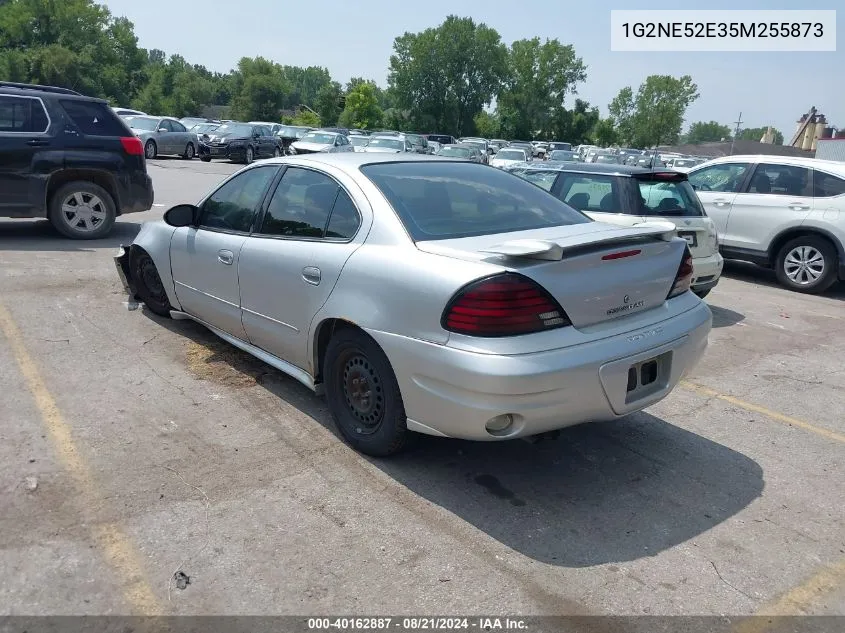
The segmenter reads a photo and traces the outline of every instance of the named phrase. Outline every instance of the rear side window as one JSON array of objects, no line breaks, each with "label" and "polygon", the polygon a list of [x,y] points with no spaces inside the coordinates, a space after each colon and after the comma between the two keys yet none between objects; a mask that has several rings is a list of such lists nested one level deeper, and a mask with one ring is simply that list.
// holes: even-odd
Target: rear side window
[{"label": "rear side window", "polygon": [[384,194],[415,241],[436,240],[495,234],[584,223],[591,221],[556,198],[518,177],[501,170],[474,163],[438,162],[403,162],[364,165],[361,170]]},{"label": "rear side window", "polygon": [[82,134],[90,136],[100,136],[115,137],[130,136],[129,131],[116,114],[106,105],[102,103],[67,99],[58,101],[62,108]]},{"label": "rear side window", "polygon": [[638,177],[633,179],[638,183],[642,206],[641,215],[650,216],[677,217],[700,217],[705,215],[703,208],[692,186],[685,180],[670,181]]},{"label": "rear side window", "polygon": [[569,205],[581,211],[605,213],[623,213],[624,211],[621,201],[620,188],[620,178],[614,176],[571,173],[563,173],[559,196]]},{"label": "rear side window", "polygon": [[811,170],[808,168],[790,165],[761,163],[757,166],[748,188],[749,193],[771,194],[789,196],[808,197],[812,195],[812,185]]},{"label": "rear side window", "polygon": [[49,125],[49,121],[42,102],[35,98],[10,96],[2,95],[0,99],[0,132],[25,133],[45,133]]},{"label": "rear side window", "polygon": [[815,170],[813,175],[814,197],[830,197],[839,196],[845,194],[845,179],[823,172]]}]

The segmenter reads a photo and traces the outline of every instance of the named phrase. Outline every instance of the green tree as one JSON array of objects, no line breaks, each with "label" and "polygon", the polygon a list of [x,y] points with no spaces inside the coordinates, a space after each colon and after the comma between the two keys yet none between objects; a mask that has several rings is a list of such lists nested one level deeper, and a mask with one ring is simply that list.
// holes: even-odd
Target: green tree
[{"label": "green tree", "polygon": [[344,127],[370,129],[380,126],[383,116],[383,112],[379,104],[377,92],[378,88],[373,82],[365,81],[357,83],[346,95],[345,107],[338,120],[339,124]]},{"label": "green tree", "polygon": [[317,95],[314,107],[324,125],[334,125],[338,120],[340,113],[344,110],[345,100],[344,95],[341,87],[339,83],[333,81],[321,87]]},{"label": "green tree", "polygon": [[493,113],[483,110],[474,117],[474,127],[477,134],[486,139],[497,138],[501,135],[501,122],[498,113]]},{"label": "green tree", "polygon": [[592,131],[592,138],[596,144],[602,147],[608,147],[618,142],[618,132],[614,125],[614,121],[610,118],[605,118],[597,121]]},{"label": "green tree", "polygon": [[306,105],[312,108],[316,108],[318,94],[323,87],[332,83],[331,75],[326,68],[314,66],[304,68],[295,66],[284,66],[282,70],[285,80],[290,89],[284,100],[284,108],[295,109],[302,105]]},{"label": "green tree", "polygon": [[321,123],[319,116],[315,113],[309,110],[303,108],[297,112],[296,116],[290,119],[289,123],[293,125],[309,127],[320,127]]},{"label": "green tree", "polygon": [[245,57],[239,61],[237,70],[233,75],[232,81],[234,85],[231,116],[241,120],[255,120],[280,121],[281,113],[286,95],[289,91],[281,66],[262,57],[250,58]]},{"label": "green tree", "polygon": [[640,86],[635,96],[630,87],[623,88],[609,105],[609,110],[622,143],[643,148],[652,147],[660,143],[673,144],[678,141],[687,107],[699,97],[697,86],[687,74],[679,78],[666,75],[650,75]]},{"label": "green tree", "polygon": [[707,142],[717,142],[725,139],[729,140],[731,137],[731,129],[727,126],[714,121],[705,122],[699,121],[691,124],[689,130],[683,138],[684,142],[690,144],[697,144]]},{"label": "green tree", "polygon": [[[767,132],[767,127],[758,127],[756,128],[747,128],[741,131],[738,138],[742,140],[760,141]],[[782,145],[784,141],[783,134],[775,128],[773,128],[773,144]]]},{"label": "green tree", "polygon": [[586,68],[571,45],[563,45],[557,39],[541,41],[539,37],[514,41],[508,52],[507,74],[497,97],[498,108],[502,118],[503,126],[511,136],[521,138],[532,138],[536,135],[547,138],[553,135],[553,121],[557,118],[559,124],[565,121],[564,101],[568,93],[574,93],[576,84],[586,79]]},{"label": "green tree", "polygon": [[590,106],[588,102],[576,98],[573,110],[562,108],[555,108],[552,115],[549,138],[565,141],[575,144],[581,144],[589,141],[593,130],[600,118],[598,108]]},{"label": "green tree", "polygon": [[394,40],[394,52],[390,59],[388,83],[396,103],[390,104],[401,112],[407,111],[413,125],[419,129],[462,135],[472,130],[474,117],[491,101],[507,71],[507,51],[497,31],[472,19],[450,15],[439,26],[417,33],[407,32]]},{"label": "green tree", "polygon": [[147,56],[138,47],[132,23],[124,18],[113,18],[108,10],[91,0],[11,0],[0,5],[0,79],[64,86],[94,96],[104,97],[120,104],[127,104],[144,81],[143,71]]}]

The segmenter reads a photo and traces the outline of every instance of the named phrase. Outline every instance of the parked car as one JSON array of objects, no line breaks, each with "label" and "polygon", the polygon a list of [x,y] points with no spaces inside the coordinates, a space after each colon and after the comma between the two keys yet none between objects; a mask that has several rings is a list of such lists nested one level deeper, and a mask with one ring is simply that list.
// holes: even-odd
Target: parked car
[{"label": "parked car", "polygon": [[115,107],[111,107],[112,111],[117,115],[121,117],[134,116],[146,116],[145,112],[140,111],[127,108]]},{"label": "parked car", "polygon": [[461,160],[465,160],[471,162],[486,163],[480,149],[476,146],[464,144],[452,144],[450,145],[443,145],[436,155],[441,157]]},{"label": "parked car", "polygon": [[423,135],[410,133],[406,133],[403,137],[412,144],[415,152],[422,154],[432,154],[427,140]]},{"label": "parked car", "polygon": [[490,158],[489,164],[495,167],[504,168],[513,165],[525,163],[531,159],[524,149],[513,148],[503,148],[496,154]]},{"label": "parked car", "polygon": [[369,143],[371,139],[369,136],[363,135],[351,135],[347,137],[355,152],[359,152],[363,150]]},{"label": "parked car", "polygon": [[615,154],[607,152],[598,152],[594,154],[593,153],[591,162],[601,164],[620,164],[619,157]]},{"label": "parked car", "polygon": [[606,164],[559,163],[525,168],[513,172],[545,189],[574,208],[601,222],[629,226],[658,221],[668,221],[675,225],[677,235],[687,241],[692,255],[693,273],[691,284],[693,292],[703,299],[718,283],[723,269],[723,259],[719,252],[716,225],[707,215],[693,188],[683,173]]},{"label": "parked car", "polygon": [[320,131],[331,132],[337,134],[341,134],[347,137],[350,133],[350,130],[346,128],[332,127],[324,127],[319,129]]},{"label": "parked car", "polygon": [[223,124],[211,133],[208,140],[201,143],[199,154],[202,161],[208,162],[214,159],[223,159],[250,164],[254,160],[281,156],[282,152],[281,144],[277,137],[272,134],[267,126],[236,122]]},{"label": "parked car", "polygon": [[345,135],[338,133],[319,130],[315,130],[305,134],[301,138],[290,145],[291,154],[327,153],[350,152],[354,152],[353,147]]},{"label": "parked car", "polygon": [[534,156],[539,158],[543,161],[548,150],[548,143],[538,141],[533,143],[534,151]]},{"label": "parked car", "polygon": [[200,142],[205,142],[209,139],[211,134],[220,127],[221,123],[198,123],[189,129],[190,132],[197,135],[198,141],[198,147]]},{"label": "parked car", "polygon": [[556,150],[571,151],[573,146],[570,143],[555,141],[549,142],[549,152],[558,151]]},{"label": "parked car", "polygon": [[580,157],[577,152],[566,150],[552,150],[548,158],[548,161],[557,162],[580,162]]},{"label": "parked car", "polygon": [[207,123],[211,122],[208,118],[202,117],[184,117],[179,120],[185,127],[189,129],[199,124]]},{"label": "parked car", "polygon": [[283,126],[283,124],[279,123],[256,121],[251,121],[250,124],[253,125],[261,125],[265,126],[269,128],[272,135],[276,136],[278,132]]},{"label": "parked car", "polygon": [[442,147],[442,146],[439,142],[429,140],[428,143],[430,151],[432,155],[436,154]]},{"label": "parked car", "polygon": [[284,154],[290,153],[290,145],[294,142],[302,138],[304,135],[313,130],[313,128],[302,126],[282,125],[275,134],[280,140]]},{"label": "parked car", "polygon": [[676,158],[671,161],[669,165],[673,170],[682,171],[688,171],[695,166],[706,162],[702,159],[690,157],[686,157],[684,158]]},{"label": "parked car", "polygon": [[156,314],[196,320],[222,338],[324,395],[341,436],[359,451],[380,457],[407,447],[414,432],[472,440],[503,440],[538,434],[589,421],[613,420],[650,406],[667,396],[704,353],[712,320],[710,309],[688,290],[692,271],[689,248],[663,226],[623,227],[597,223],[534,186],[500,169],[409,154],[404,158],[347,153],[288,157],[254,164],[233,175],[195,205],[183,204],[166,211],[163,221],[146,222],[132,244],[115,259],[126,288]]},{"label": "parked car", "polygon": [[348,137],[355,136],[369,136],[369,134],[366,130],[356,129],[350,129],[349,132]]},{"label": "parked car", "polygon": [[719,235],[720,249],[725,258],[748,261],[774,269],[780,283],[790,289],[807,293],[821,293],[837,281],[845,278],[845,163],[806,158],[754,155],[735,155],[715,159],[692,168],[688,174],[690,183],[695,187],[707,213],[714,221]]},{"label": "parked car", "polygon": [[488,143],[485,139],[473,138],[465,138],[460,140],[460,144],[476,147],[480,152],[484,163],[487,164],[492,153],[492,151]]},{"label": "parked car", "polygon": [[442,145],[450,145],[459,143],[456,138],[450,135],[434,134],[428,134],[424,135],[428,141],[434,141]]},{"label": "parked car", "polygon": [[151,209],[154,197],[152,181],[148,175],[141,142],[104,100],[88,97],[64,88],[0,82],[0,217],[23,218],[47,218],[55,229],[65,236],[76,239],[97,239],[109,235],[117,216]]},{"label": "parked car", "polygon": [[160,155],[178,155],[188,160],[192,160],[197,153],[197,135],[188,131],[182,123],[175,119],[167,117],[141,116],[132,116],[125,119],[131,130],[141,141],[144,147],[144,154],[147,159],[154,159]]},{"label": "parked car", "polygon": [[371,138],[369,143],[359,151],[367,153],[418,153],[416,149],[408,138],[398,137],[376,136]]}]

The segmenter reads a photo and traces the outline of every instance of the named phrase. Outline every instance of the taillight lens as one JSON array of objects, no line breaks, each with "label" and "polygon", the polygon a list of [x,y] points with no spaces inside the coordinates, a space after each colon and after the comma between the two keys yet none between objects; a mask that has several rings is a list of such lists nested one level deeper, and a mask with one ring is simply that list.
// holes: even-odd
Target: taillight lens
[{"label": "taillight lens", "polygon": [[140,138],[132,136],[134,137],[121,137],[120,141],[124,151],[127,155],[140,156],[144,154],[144,149]]},{"label": "taillight lens", "polygon": [[667,299],[675,297],[689,290],[693,275],[693,259],[688,247],[685,247],[684,254],[671,290],[668,295]]},{"label": "taillight lens", "polygon": [[482,337],[500,337],[533,333],[571,325],[569,318],[554,298],[534,281],[516,273],[505,273],[474,282],[460,290],[445,308],[441,325],[450,332]]}]

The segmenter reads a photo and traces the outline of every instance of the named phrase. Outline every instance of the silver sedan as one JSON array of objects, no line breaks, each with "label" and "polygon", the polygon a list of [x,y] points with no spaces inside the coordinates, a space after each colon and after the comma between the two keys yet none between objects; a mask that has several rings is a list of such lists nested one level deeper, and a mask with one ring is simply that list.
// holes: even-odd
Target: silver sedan
[{"label": "silver sedan", "polygon": [[613,226],[595,222],[538,187],[504,171],[473,163],[424,156],[350,153],[269,159],[237,172],[197,204],[172,207],[162,221],[146,223],[131,246],[123,247],[115,262],[127,290],[159,315],[198,321],[226,341],[264,361],[325,396],[341,434],[354,448],[372,455],[390,455],[408,444],[415,432],[475,440],[500,440],[543,433],[588,421],[617,419],[663,399],[704,354],[711,325],[711,310],[689,290],[693,264],[685,242],[672,236],[673,225]]},{"label": "silver sedan", "polygon": [[135,116],[126,118],[127,123],[134,134],[141,139],[144,146],[144,151],[146,159],[153,159],[162,154],[178,155],[190,161],[197,153],[197,134],[190,132],[180,121],[168,117]]}]

